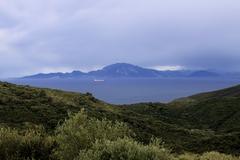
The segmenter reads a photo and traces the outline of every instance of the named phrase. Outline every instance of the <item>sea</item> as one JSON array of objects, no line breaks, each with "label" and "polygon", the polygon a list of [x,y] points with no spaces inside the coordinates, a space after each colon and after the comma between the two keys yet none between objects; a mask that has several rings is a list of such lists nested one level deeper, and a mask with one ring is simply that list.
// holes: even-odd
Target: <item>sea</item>
[{"label": "sea", "polygon": [[9,82],[22,85],[28,85],[36,87],[58,89],[66,91],[70,91],[84,93],[88,92],[92,93],[95,97],[106,102],[113,104],[130,104],[144,102],[158,102],[167,103],[179,98],[185,97],[199,93],[213,91],[240,84],[240,79],[234,78],[223,78],[217,77],[219,78],[156,78],[152,79],[146,78],[119,78],[95,80],[93,79],[63,79],[59,78],[51,79],[12,79],[6,80]]}]

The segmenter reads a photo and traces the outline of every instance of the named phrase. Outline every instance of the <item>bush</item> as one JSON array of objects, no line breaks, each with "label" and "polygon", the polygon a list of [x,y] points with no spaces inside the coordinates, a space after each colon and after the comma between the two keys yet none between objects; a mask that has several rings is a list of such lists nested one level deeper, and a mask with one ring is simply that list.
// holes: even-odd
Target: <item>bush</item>
[{"label": "bush", "polygon": [[118,122],[114,123],[105,119],[101,120],[98,120],[94,118],[90,118],[83,112],[85,111],[82,111],[77,114],[73,116],[59,127],[57,129],[56,141],[58,142],[58,147],[55,152],[55,156],[60,159],[63,160],[69,160],[73,159],[78,156],[81,150],[85,150],[90,148],[97,140],[114,140],[118,138],[123,138],[131,135],[131,131],[129,129],[124,123],[120,123]]},{"label": "bush", "polygon": [[240,160],[240,158],[234,157],[230,155],[227,155],[216,152],[206,152],[208,153],[204,153],[201,157],[200,155],[200,160]]},{"label": "bush", "polygon": [[229,155],[222,154],[217,152],[206,152],[208,153],[204,153],[203,155],[185,154],[178,157],[178,160],[240,160],[240,157],[236,157]]},{"label": "bush", "polygon": [[96,141],[92,147],[91,149],[80,152],[79,156],[75,159],[78,160],[172,160],[173,158],[168,150],[164,149],[165,148],[160,145],[159,141],[155,141],[155,142],[148,145],[144,145],[135,141],[132,139],[126,138],[122,138],[124,139],[119,139],[115,141],[106,140],[100,141]]},{"label": "bush", "polygon": [[20,151],[21,137],[16,130],[10,130],[10,128],[0,128],[0,159],[2,160],[13,159],[13,156],[18,157],[19,151]]},{"label": "bush", "polygon": [[0,159],[3,160],[17,160],[30,159],[43,160],[50,159],[50,155],[52,154],[52,151],[55,146],[55,144],[51,137],[47,136],[43,130],[28,130],[20,133],[20,132],[14,129],[6,128],[0,128]]}]

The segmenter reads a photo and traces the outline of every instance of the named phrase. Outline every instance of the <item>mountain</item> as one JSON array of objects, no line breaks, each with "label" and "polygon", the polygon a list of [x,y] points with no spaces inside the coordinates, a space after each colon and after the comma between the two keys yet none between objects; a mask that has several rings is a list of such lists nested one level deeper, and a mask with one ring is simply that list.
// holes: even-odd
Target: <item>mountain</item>
[{"label": "mountain", "polygon": [[0,122],[1,126],[7,126],[19,129],[29,128],[40,125],[45,127],[47,131],[51,134],[57,125],[67,118],[69,112],[75,113],[84,108],[88,115],[100,119],[104,117],[113,121],[117,120],[127,123],[132,130],[136,133],[136,139],[142,142],[148,142],[152,136],[162,138],[166,146],[171,147],[174,152],[189,152],[200,153],[213,150],[225,153],[236,154],[240,153],[240,101],[240,86],[236,86],[223,90],[195,95],[174,101],[166,104],[162,103],[143,103],[128,105],[114,105],[106,103],[95,98],[89,93],[83,94],[79,93],[67,92],[58,90],[34,88],[33,87],[16,85],[4,82],[0,82]]},{"label": "mountain", "polygon": [[46,74],[42,73],[34,75],[22,77],[25,79],[41,79],[56,78],[80,78],[85,76],[87,74],[80,71],[74,71],[70,73],[60,73],[62,72],[54,73],[48,73]]},{"label": "mountain", "polygon": [[160,76],[159,72],[155,70],[151,69],[148,69],[133,65],[125,63],[116,63],[118,64],[114,64],[107,66],[100,70],[89,72],[89,75],[99,77],[156,77]]},{"label": "mountain", "polygon": [[181,77],[215,77],[220,76],[216,73],[207,71],[190,71],[186,70],[168,71],[160,71],[152,69],[145,68],[130,64],[124,63],[118,63],[110,65],[109,65],[99,70],[93,71],[87,72],[89,73],[84,73],[80,71],[74,71],[70,73],[55,73],[43,74],[43,73],[30,76],[23,77],[23,78],[28,79],[39,79],[44,78],[42,79],[49,78],[148,78],[169,77],[174,77],[172,78]]}]

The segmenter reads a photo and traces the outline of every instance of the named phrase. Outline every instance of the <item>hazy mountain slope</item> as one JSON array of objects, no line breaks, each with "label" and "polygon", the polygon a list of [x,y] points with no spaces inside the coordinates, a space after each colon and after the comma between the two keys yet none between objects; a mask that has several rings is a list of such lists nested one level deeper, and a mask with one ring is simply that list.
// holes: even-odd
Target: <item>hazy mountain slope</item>
[{"label": "hazy mountain slope", "polygon": [[60,72],[56,73],[42,73],[34,75],[26,76],[22,78],[26,79],[41,79],[56,78],[80,78],[86,76],[86,73],[84,73],[80,71],[74,71],[70,73],[64,73]]},{"label": "hazy mountain slope", "polygon": [[102,69],[97,71],[89,72],[89,75],[100,77],[156,77],[160,76],[159,72],[156,70],[143,68],[138,66],[133,65],[125,63],[119,63],[111,65],[105,67]]},{"label": "hazy mountain slope", "polygon": [[189,78],[193,78],[200,77],[207,78],[207,77],[211,78],[221,76],[216,73],[207,71],[199,71],[181,70],[171,71],[165,70],[167,71],[162,71],[151,69],[146,68],[130,64],[124,63],[117,63],[115,64],[109,65],[101,69],[95,71],[91,71],[87,73],[84,73],[80,71],[74,71],[70,73],[60,73],[62,72],[57,73],[53,73],[43,74],[43,73],[30,76],[22,77],[25,79],[37,79],[58,78],[149,78],[166,77],[170,77],[177,78],[175,77],[183,78],[181,77]]},{"label": "hazy mountain slope", "polygon": [[[146,143],[153,135],[161,138],[175,151],[186,151],[201,152],[215,150],[222,152],[235,154],[240,153],[240,133],[239,128],[240,124],[239,117],[239,102],[237,94],[239,90],[234,87],[231,93],[237,97],[218,100],[216,97],[208,100],[203,99],[199,100],[191,98],[195,102],[175,102],[171,104],[151,103],[146,103],[123,106],[116,106],[105,103],[96,99],[90,94],[83,94],[67,92],[56,90],[34,88],[26,86],[20,86],[7,83],[0,83],[0,124],[14,127],[23,128],[35,125],[43,125],[51,132],[54,127],[68,116],[68,112],[77,112],[84,107],[89,115],[99,118],[105,117],[112,120],[124,121],[136,132],[136,138]],[[224,91],[213,93],[216,95],[222,95]]]}]

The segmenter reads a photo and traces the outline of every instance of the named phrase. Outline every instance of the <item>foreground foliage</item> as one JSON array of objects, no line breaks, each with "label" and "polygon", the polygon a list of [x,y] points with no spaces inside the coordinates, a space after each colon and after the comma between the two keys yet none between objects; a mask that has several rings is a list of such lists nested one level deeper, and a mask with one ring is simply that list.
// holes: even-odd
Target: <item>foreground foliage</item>
[{"label": "foreground foliage", "polygon": [[[240,156],[240,86],[238,86],[215,92],[202,94],[175,101],[168,104],[154,103],[143,103],[139,104],[118,106],[109,104],[96,99],[89,93],[83,94],[47,89],[42,89],[25,86],[21,86],[0,82],[0,160],[11,159],[30,159],[38,160],[53,159],[67,159],[72,158],[78,159],[85,157],[91,159],[93,155],[103,155],[107,154],[111,157],[120,156],[118,150],[122,151],[126,157],[138,157],[138,152],[143,157],[149,153],[156,154],[161,153],[165,150],[163,154],[172,159],[187,158],[201,160],[207,159],[206,155],[210,156],[214,160],[214,157],[228,159],[238,159],[231,155]],[[152,147],[151,141],[152,137],[163,139],[165,143],[164,148],[161,144],[152,151],[150,151]],[[65,121],[68,116],[69,111],[74,114],[79,113],[74,116],[71,116],[69,120]],[[82,108],[85,112],[78,113]],[[166,148],[171,148],[171,155],[168,149]],[[194,154],[183,154],[187,152]],[[131,149],[131,153],[126,151]]]},{"label": "foreground foliage", "polygon": [[40,127],[23,131],[17,131],[16,129],[4,128],[5,127],[0,128],[0,159],[3,160],[239,160],[239,158],[215,152],[204,153],[203,155],[187,154],[178,156],[174,154],[167,148],[163,144],[159,139],[153,139],[149,144],[145,144],[136,141],[133,137],[134,135],[125,123],[115,122],[104,119],[99,120],[95,118],[89,117],[82,111],[74,116],[71,116],[70,119],[65,121],[62,125],[57,128],[55,135],[50,136]]},{"label": "foreground foliage", "polygon": [[50,159],[53,150],[56,146],[56,145],[53,139],[49,136],[41,129],[29,130],[22,132],[20,132],[14,129],[6,128],[0,128],[0,159],[3,160],[15,160],[20,159],[18,160],[27,159],[31,159],[33,158],[45,160]]},{"label": "foreground foliage", "polygon": [[153,142],[148,145],[144,145],[133,140],[134,139],[125,138],[123,139],[118,139],[115,141],[111,141],[107,140],[103,141],[96,141],[90,149],[82,151],[76,159],[77,160],[170,160],[174,158],[167,149],[163,148],[159,143],[158,141]]},{"label": "foreground foliage", "polygon": [[73,116],[61,126],[57,128],[57,131],[56,140],[58,143],[58,147],[56,150],[55,154],[59,159],[64,160],[75,159],[73,158],[77,157],[81,150],[85,150],[91,148],[93,144],[97,141],[114,140],[118,138],[122,138],[130,136],[131,132],[127,126],[123,123],[118,122],[114,123],[105,119],[99,120],[98,120],[94,118],[90,118],[82,111],[77,114]]},{"label": "foreground foliage", "polygon": [[205,154],[201,155],[185,154],[178,157],[177,160],[240,160],[240,157],[236,157],[229,155],[222,154],[217,152],[206,152],[208,153],[203,153]]},{"label": "foreground foliage", "polygon": [[192,155],[188,154],[177,156],[171,153],[169,149],[164,146],[162,142],[158,139],[153,139],[148,145],[138,142],[133,138],[133,134],[126,124],[122,123],[116,122],[115,123],[105,119],[100,120],[93,118],[89,117],[82,111],[75,115],[76,116],[71,116],[69,120],[65,121],[61,126],[57,128],[57,132],[56,139],[58,146],[55,150],[55,155],[57,159],[64,160],[74,159],[75,160],[239,160],[239,158],[228,155],[221,154],[217,152],[212,152],[201,155]]}]

